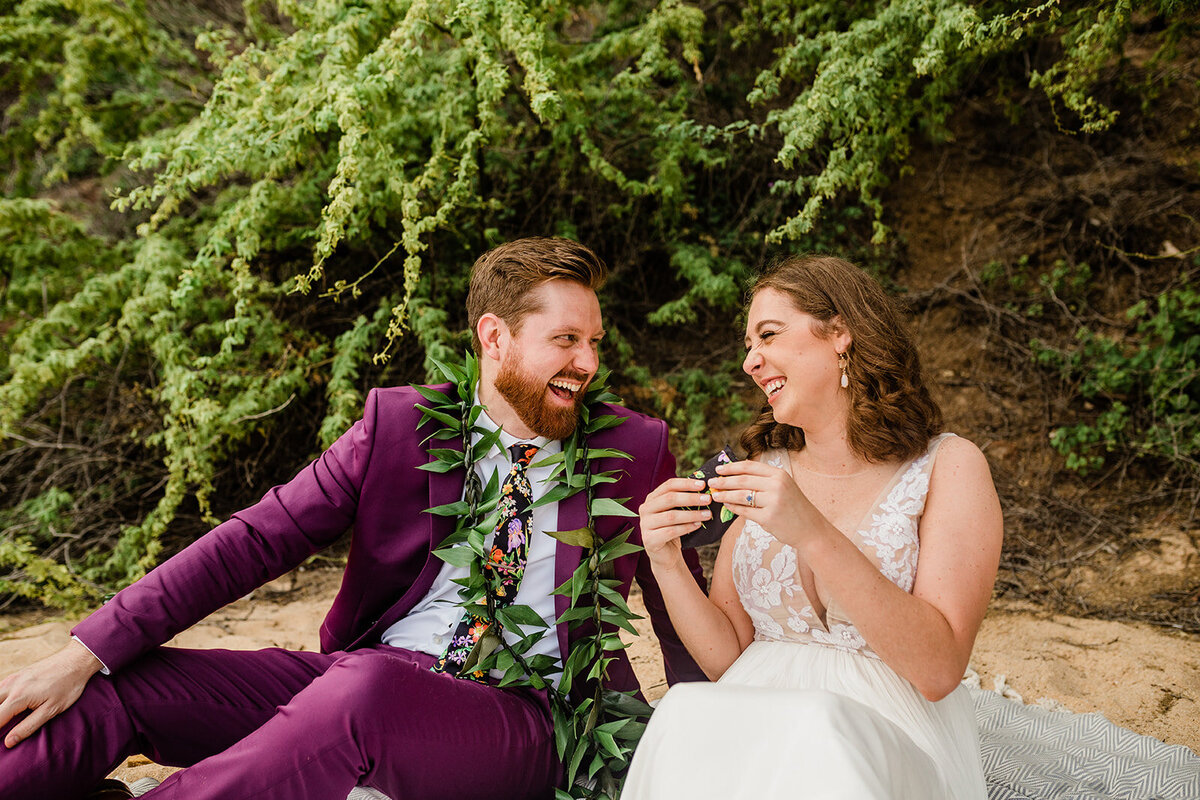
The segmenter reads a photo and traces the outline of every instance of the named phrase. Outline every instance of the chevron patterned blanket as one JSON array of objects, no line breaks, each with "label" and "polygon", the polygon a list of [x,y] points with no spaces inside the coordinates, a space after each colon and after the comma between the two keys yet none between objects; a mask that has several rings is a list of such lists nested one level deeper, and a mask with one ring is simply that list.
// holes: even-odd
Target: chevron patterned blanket
[{"label": "chevron patterned blanket", "polygon": [[1077,714],[1028,705],[1001,696],[995,692],[971,688],[979,723],[983,763],[989,800],[1197,800],[1200,796],[1200,757],[1184,746],[1167,744],[1113,724],[1100,713]]}]

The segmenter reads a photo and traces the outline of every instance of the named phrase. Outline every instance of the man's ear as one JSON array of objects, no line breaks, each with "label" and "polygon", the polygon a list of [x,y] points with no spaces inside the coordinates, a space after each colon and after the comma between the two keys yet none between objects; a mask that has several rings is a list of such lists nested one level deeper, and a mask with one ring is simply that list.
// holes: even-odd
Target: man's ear
[{"label": "man's ear", "polygon": [[491,312],[481,315],[476,326],[476,333],[480,342],[481,356],[498,361],[502,361],[505,342],[510,336],[510,331],[504,320]]}]

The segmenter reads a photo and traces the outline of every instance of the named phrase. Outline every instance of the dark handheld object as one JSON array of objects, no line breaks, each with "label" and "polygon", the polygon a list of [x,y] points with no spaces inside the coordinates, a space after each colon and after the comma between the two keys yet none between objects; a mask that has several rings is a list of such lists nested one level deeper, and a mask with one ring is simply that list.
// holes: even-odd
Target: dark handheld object
[{"label": "dark handheld object", "polygon": [[[696,530],[680,537],[681,546],[687,548],[695,548],[718,541],[737,516],[721,503],[713,502],[708,507],[713,515]],[[707,484],[702,493],[711,493],[706,481],[717,476],[716,468],[719,464],[730,463],[739,459],[730,448],[726,447],[707,461],[697,470],[691,473],[686,477],[704,480]]]}]

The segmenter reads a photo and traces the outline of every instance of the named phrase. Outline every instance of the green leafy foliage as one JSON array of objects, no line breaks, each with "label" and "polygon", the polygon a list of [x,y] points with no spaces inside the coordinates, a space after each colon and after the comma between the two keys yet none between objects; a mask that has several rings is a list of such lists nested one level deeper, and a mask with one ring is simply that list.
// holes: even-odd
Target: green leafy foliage
[{"label": "green leafy foliage", "polygon": [[[1063,124],[1096,131],[1114,118],[1088,90],[1112,69],[1137,13],[1162,14],[1174,39],[1192,9],[1176,3],[971,3],[955,0],[798,4],[769,0],[703,6],[678,0],[580,5],[516,1],[378,0],[247,2],[241,19],[226,19],[193,4],[83,0],[0,1],[0,159],[6,174],[0,217],[0,469],[53,485],[56,466],[43,456],[131,446],[159,462],[157,478],[127,465],[96,477],[80,461],[60,488],[75,497],[74,521],[104,494],[109,528],[88,539],[88,556],[59,561],[69,530],[29,538],[5,527],[0,540],[34,556],[64,564],[56,585],[112,589],[133,580],[157,561],[173,522],[217,518],[279,474],[265,470],[229,477],[237,458],[269,436],[304,430],[287,466],[293,469],[350,424],[367,385],[427,377],[463,347],[465,275],[476,255],[495,243],[532,232],[573,236],[597,248],[613,267],[612,340],[650,325],[667,337],[737,307],[748,273],[774,248],[868,252],[887,236],[880,199],[918,136],[946,138],[948,116],[989,70],[1000,69],[1009,86],[1034,82],[1072,118]],[[685,394],[651,401],[686,438],[685,461],[703,455],[703,418],[719,407],[744,415],[728,392],[737,364],[725,356],[703,374],[676,372],[653,380],[642,359],[620,353],[626,381]],[[0,508],[11,512],[44,491],[2,485]],[[1013,71],[1006,57],[1037,55],[1036,76]],[[236,484],[246,495],[223,498],[219,486]],[[10,581],[43,581],[27,570]]]},{"label": "green leafy foliage", "polygon": [[1117,336],[1105,335],[1083,326],[1076,333],[1076,346],[1068,352],[1035,347],[1039,363],[1056,368],[1064,378],[1078,382],[1078,395],[1098,410],[1090,420],[1055,429],[1050,441],[1066,458],[1067,467],[1085,472],[1100,468],[1112,453],[1130,453],[1160,459],[1195,474],[1200,473],[1200,293],[1190,287],[1174,288],[1160,294],[1155,302],[1140,301],[1125,312],[1132,328]]},{"label": "green leafy foliage", "polygon": [[126,144],[187,119],[198,111],[204,87],[198,82],[197,61],[188,47],[149,15],[146,2],[111,3],[98,0],[29,0],[0,4],[0,93],[17,97],[5,110],[0,135],[0,161],[6,173],[6,184],[20,192],[32,190],[39,182],[48,184],[109,167],[105,160],[120,157]]},{"label": "green leafy foliage", "polygon": [[97,593],[79,581],[62,563],[38,554],[62,531],[68,528],[71,520],[63,513],[74,503],[71,495],[63,490],[53,488],[42,494],[22,503],[13,509],[0,511],[0,525],[7,533],[6,539],[0,540],[0,568],[10,569],[10,576],[0,578],[0,590],[39,602],[45,605],[79,611],[97,601]]}]

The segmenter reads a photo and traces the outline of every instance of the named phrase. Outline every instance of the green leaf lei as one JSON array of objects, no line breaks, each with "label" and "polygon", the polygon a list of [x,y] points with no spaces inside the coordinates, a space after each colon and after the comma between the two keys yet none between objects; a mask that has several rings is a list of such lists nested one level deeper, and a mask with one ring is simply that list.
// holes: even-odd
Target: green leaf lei
[{"label": "green leaf lei", "polygon": [[[463,500],[427,509],[428,513],[455,517],[456,528],[433,553],[452,565],[470,568],[470,576],[461,580],[460,605],[493,624],[468,656],[461,672],[501,670],[500,687],[529,686],[549,692],[557,753],[566,768],[567,788],[556,791],[558,800],[573,798],[617,798],[625,771],[652,709],[633,694],[603,689],[603,679],[615,652],[625,648],[615,628],[637,633],[631,621],[637,618],[620,595],[611,564],[618,558],[641,549],[628,541],[632,528],[605,542],[596,537],[593,519],[602,516],[636,517],[621,501],[594,497],[594,486],[617,481],[617,470],[592,473],[590,461],[600,458],[632,458],[621,450],[588,448],[589,435],[621,424],[621,417],[602,413],[601,403],[620,401],[606,387],[607,372],[597,375],[587,391],[578,426],[558,453],[536,462],[533,466],[553,466],[549,480],[557,482],[534,506],[559,502],[581,491],[586,493],[588,516],[585,528],[546,533],[564,543],[584,547],[584,557],[572,577],[553,592],[571,598],[568,610],[557,620],[573,629],[586,624],[591,630],[573,646],[562,664],[545,654],[524,656],[547,631],[546,623],[527,605],[496,606],[499,577],[483,568],[489,554],[485,543],[498,521],[499,481],[496,475],[483,487],[474,466],[499,440],[499,430],[489,431],[476,424],[483,408],[473,403],[479,375],[477,359],[469,352],[463,366],[433,362],[454,388],[454,397],[424,386],[413,387],[432,405],[418,407],[423,415],[420,427],[432,422],[436,428],[425,441],[462,439],[463,449],[429,448],[434,460],[420,468],[439,473],[462,468],[466,477]],[[502,628],[518,637],[512,644],[494,632]],[[549,680],[554,673],[560,673],[557,688]]]}]

